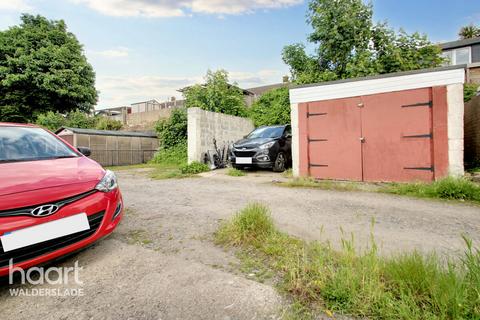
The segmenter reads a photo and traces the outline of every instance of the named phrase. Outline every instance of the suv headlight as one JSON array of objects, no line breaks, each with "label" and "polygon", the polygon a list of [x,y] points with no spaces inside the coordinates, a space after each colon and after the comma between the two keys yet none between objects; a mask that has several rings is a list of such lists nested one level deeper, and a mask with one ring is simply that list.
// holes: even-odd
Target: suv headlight
[{"label": "suv headlight", "polygon": [[116,176],[113,171],[107,170],[104,176],[100,182],[96,185],[95,189],[102,192],[109,192],[114,190],[118,188],[118,185]]},{"label": "suv headlight", "polygon": [[271,141],[271,142],[266,143],[260,146],[259,145],[259,149],[268,149],[272,147],[275,143],[275,141]]}]

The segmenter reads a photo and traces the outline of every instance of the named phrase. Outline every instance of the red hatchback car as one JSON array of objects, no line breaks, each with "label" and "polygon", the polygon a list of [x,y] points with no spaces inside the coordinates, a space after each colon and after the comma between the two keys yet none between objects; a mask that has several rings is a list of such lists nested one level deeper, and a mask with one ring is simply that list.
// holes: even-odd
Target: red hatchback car
[{"label": "red hatchback car", "polygon": [[52,133],[36,126],[18,124],[0,123],[0,276],[8,275],[10,267],[28,268],[76,251],[89,245],[111,233],[119,223],[123,213],[123,202],[115,174],[85,156],[89,154],[89,149],[76,149]]}]

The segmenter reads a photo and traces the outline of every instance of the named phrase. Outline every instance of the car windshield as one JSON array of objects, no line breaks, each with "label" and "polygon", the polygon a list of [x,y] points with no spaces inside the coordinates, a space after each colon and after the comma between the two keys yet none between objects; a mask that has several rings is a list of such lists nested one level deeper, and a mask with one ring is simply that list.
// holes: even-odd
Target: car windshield
[{"label": "car windshield", "polygon": [[282,136],[285,128],[283,127],[263,127],[255,130],[248,135],[247,138],[251,139],[258,138],[277,138]]},{"label": "car windshield", "polygon": [[20,127],[10,127],[0,127],[0,163],[5,162],[30,161],[53,159],[61,158],[78,157],[78,154],[71,149],[50,133],[40,128]]}]

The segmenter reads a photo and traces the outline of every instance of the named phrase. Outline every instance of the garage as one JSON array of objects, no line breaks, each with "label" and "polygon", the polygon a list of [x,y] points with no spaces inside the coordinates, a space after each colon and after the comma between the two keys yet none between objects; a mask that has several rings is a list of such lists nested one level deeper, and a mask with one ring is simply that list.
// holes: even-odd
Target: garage
[{"label": "garage", "polygon": [[392,74],[344,81],[344,80],[297,87],[290,90],[292,121],[292,135],[293,170],[295,176],[309,176],[320,179],[331,179],[361,181],[434,181],[450,175],[455,176],[463,175],[463,116],[464,112],[463,97],[464,68],[450,67]]}]

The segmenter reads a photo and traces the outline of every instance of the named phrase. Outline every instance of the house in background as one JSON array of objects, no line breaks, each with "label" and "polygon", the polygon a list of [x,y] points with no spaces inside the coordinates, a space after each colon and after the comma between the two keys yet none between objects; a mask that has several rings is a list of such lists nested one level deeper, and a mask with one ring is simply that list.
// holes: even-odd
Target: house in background
[{"label": "house in background", "polygon": [[476,83],[480,84],[480,37],[475,37],[477,38],[466,39],[443,43],[439,45],[442,50],[442,56],[448,59],[447,65],[456,65],[467,64],[467,72],[466,76],[467,82]]}]

